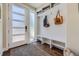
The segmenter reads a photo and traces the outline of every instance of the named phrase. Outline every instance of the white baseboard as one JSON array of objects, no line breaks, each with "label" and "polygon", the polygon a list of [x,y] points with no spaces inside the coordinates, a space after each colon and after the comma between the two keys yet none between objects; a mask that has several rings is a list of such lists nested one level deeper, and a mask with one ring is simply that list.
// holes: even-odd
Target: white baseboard
[{"label": "white baseboard", "polygon": [[7,49],[0,49],[0,56],[2,56],[3,52],[9,50]]}]

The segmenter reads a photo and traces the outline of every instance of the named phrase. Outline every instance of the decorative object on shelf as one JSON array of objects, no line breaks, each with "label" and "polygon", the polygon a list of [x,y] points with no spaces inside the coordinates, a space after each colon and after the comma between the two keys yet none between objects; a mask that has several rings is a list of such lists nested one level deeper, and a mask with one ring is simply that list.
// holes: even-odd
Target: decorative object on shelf
[{"label": "decorative object on shelf", "polygon": [[43,23],[44,28],[45,27],[49,27],[50,26],[47,19],[47,16],[45,16]]},{"label": "decorative object on shelf", "polygon": [[54,20],[56,25],[62,24],[63,22],[63,16],[60,15],[60,11],[58,10],[57,14]]}]

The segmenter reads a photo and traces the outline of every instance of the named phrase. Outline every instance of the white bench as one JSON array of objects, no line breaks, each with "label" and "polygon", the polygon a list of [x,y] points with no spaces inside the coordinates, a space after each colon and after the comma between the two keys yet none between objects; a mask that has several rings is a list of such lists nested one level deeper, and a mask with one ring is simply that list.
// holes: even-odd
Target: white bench
[{"label": "white bench", "polygon": [[46,37],[45,35],[45,37],[41,35],[37,35],[36,39],[38,39],[42,42],[40,43],[43,44],[45,42],[43,38],[45,38],[51,42],[49,44],[51,49],[53,46],[53,45],[59,47],[63,49],[65,48],[65,43],[63,42],[62,42],[58,40],[58,43],[59,42],[64,43],[63,45],[58,44],[54,41],[57,41],[57,40],[53,39],[49,38],[51,37]]},{"label": "white bench", "polygon": [[52,48],[52,41],[54,41],[50,39],[50,38],[42,36],[43,35],[37,35],[36,39],[40,39],[41,40],[41,44],[43,44],[44,43],[43,38],[46,38],[50,40],[50,48]]}]

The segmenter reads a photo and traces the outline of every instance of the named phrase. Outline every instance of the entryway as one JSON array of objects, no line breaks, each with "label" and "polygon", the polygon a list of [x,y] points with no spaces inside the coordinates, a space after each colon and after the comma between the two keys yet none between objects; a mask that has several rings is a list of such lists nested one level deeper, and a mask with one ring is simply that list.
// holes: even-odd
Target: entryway
[{"label": "entryway", "polygon": [[25,5],[15,4],[9,4],[9,21],[10,19],[9,24],[10,22],[9,27],[10,27],[9,31],[10,29],[9,36],[9,48],[17,47],[18,46],[29,43],[30,42],[31,43],[35,41],[34,37],[35,39],[35,12],[25,7],[23,6]]},{"label": "entryway", "polygon": [[26,40],[27,36],[26,37],[27,29],[25,29],[25,26],[28,26],[26,24],[27,20],[26,16],[27,16],[26,10],[27,11],[25,7],[19,4],[9,4],[9,10],[10,14],[9,17],[10,23],[9,21],[10,25],[9,24],[10,28],[10,32],[9,35],[10,33],[9,37],[10,35],[9,44],[9,48],[11,48],[16,47],[21,45],[26,44]]}]

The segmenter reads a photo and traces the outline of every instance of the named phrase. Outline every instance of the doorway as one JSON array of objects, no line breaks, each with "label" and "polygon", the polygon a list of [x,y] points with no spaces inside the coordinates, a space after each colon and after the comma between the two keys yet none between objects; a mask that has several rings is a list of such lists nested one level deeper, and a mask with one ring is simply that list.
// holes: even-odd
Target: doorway
[{"label": "doorway", "polygon": [[30,43],[34,42],[35,40],[35,12],[31,11],[30,12]]},{"label": "doorway", "polygon": [[26,8],[23,6],[19,4],[11,4],[10,3],[9,8],[10,12],[9,10],[10,14],[9,16],[10,22],[10,35],[9,44],[9,48],[16,47],[21,45],[26,44],[26,34],[25,36],[26,32],[25,28],[26,18]]}]

